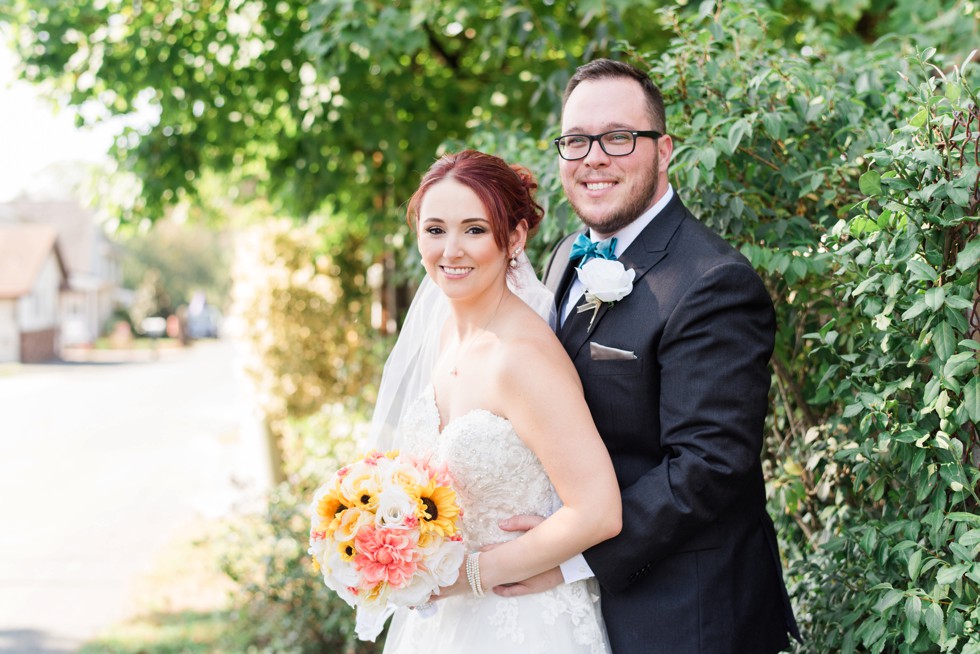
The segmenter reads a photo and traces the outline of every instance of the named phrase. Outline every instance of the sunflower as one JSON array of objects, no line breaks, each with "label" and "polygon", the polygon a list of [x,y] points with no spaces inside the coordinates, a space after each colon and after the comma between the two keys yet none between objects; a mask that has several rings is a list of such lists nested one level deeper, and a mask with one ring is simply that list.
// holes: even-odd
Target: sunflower
[{"label": "sunflower", "polygon": [[341,518],[343,514],[348,508],[347,504],[341,496],[338,488],[335,487],[322,496],[317,503],[316,512],[320,519],[320,527],[328,533],[326,534],[332,534],[340,523]]},{"label": "sunflower", "polygon": [[353,560],[357,553],[353,541],[348,541],[344,542],[337,542],[337,548],[343,561],[348,562]]},{"label": "sunflower", "polygon": [[374,513],[377,507],[377,494],[381,491],[381,486],[373,468],[365,466],[361,469],[353,471],[344,478],[340,484],[339,493],[347,506]]},{"label": "sunflower", "polygon": [[420,524],[420,535],[427,541],[429,535],[435,536],[450,537],[456,534],[457,530],[456,519],[460,515],[455,492],[448,486],[440,485],[437,479],[431,479],[427,485],[420,487],[420,492],[418,506],[416,513]]}]

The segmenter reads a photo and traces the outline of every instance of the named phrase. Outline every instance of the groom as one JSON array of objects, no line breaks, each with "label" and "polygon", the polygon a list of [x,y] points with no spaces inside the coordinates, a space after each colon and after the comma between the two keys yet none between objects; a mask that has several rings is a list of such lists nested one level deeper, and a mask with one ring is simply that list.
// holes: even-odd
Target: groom
[{"label": "groom", "polygon": [[[581,66],[569,82],[563,98],[562,136],[556,140],[561,177],[566,196],[587,229],[562,241],[549,262],[544,280],[555,293],[561,323],[558,333],[581,378],[589,407],[614,463],[623,495],[623,533],[584,552],[584,558],[514,586],[495,589],[501,595],[521,595],[594,574],[601,586],[603,614],[615,654],[767,654],[784,650],[799,634],[784,584],[773,524],[767,513],[760,457],[770,382],[768,363],[774,344],[774,310],[762,281],[742,256],[689,213],[667,180],[672,148],[660,92],[645,73],[626,64],[603,59]],[[586,289],[573,271],[593,258],[611,257],[636,272],[630,292],[620,301],[579,312]],[[516,517],[501,526],[512,531],[532,528],[537,519]]]}]

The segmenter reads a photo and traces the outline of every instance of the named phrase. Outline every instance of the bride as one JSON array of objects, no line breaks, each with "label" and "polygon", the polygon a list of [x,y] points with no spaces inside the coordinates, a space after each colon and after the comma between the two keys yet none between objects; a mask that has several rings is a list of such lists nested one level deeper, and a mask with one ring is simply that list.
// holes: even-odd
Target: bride
[{"label": "bride", "polygon": [[[381,400],[376,423],[398,423],[396,442],[380,442],[448,466],[463,513],[462,532],[468,555],[456,583],[432,598],[432,608],[397,610],[387,637],[385,653],[530,652],[609,652],[594,579],[565,584],[544,593],[513,598],[498,597],[491,590],[541,573],[619,532],[621,524],[620,494],[611,461],[591,418],[576,371],[543,315],[553,308],[553,299],[536,278],[522,248],[543,214],[531,196],[537,185],[528,171],[487,154],[468,150],[442,157],[429,169],[408,205],[408,219],[415,231],[430,286],[420,289],[386,370],[381,389],[398,387]],[[520,535],[500,530],[498,521],[519,514],[550,515],[539,527]]]}]

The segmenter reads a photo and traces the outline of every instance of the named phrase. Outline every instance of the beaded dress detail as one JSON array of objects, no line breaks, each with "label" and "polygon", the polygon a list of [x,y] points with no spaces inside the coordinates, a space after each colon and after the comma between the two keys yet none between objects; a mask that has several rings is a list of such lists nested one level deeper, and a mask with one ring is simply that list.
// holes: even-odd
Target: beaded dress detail
[{"label": "beaded dress detail", "polygon": [[[401,426],[404,452],[430,458],[434,464],[447,464],[463,513],[461,528],[467,551],[479,550],[485,545],[507,541],[520,535],[499,530],[498,521],[516,515],[550,515],[560,502],[539,460],[517,435],[509,421],[486,410],[477,408],[451,421],[440,431],[441,420],[431,385],[407,410]],[[485,597],[459,596],[438,601],[436,614],[424,617],[406,608],[396,611],[386,641],[385,654],[516,653],[608,654],[610,650],[600,612],[597,583],[592,579],[562,585],[545,592],[517,598],[501,598],[488,589]]]}]

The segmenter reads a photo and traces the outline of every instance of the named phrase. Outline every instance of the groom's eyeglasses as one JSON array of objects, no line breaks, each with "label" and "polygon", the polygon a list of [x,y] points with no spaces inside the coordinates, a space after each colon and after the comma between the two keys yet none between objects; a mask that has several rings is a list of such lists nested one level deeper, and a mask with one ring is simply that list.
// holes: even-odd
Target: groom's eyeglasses
[{"label": "groom's eyeglasses", "polygon": [[560,155],[564,160],[573,161],[585,158],[591,150],[593,142],[598,141],[603,152],[610,156],[625,156],[630,154],[635,150],[637,137],[648,137],[656,140],[663,136],[660,132],[647,130],[615,130],[596,135],[576,134],[569,134],[558,137],[554,141]]}]

